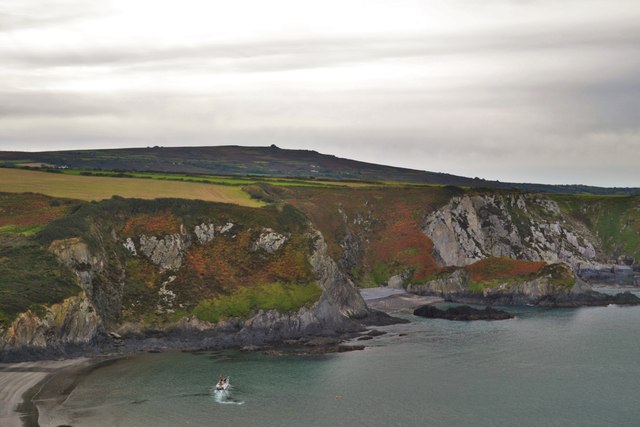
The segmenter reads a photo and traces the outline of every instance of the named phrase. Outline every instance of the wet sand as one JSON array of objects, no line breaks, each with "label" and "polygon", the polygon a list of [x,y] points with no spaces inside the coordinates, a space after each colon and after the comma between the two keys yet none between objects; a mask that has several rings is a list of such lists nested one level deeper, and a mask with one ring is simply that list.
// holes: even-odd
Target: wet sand
[{"label": "wet sand", "polygon": [[413,313],[414,308],[427,304],[439,303],[444,301],[441,297],[423,296],[408,293],[402,289],[398,289],[382,287],[372,288],[361,289],[361,294],[370,308],[382,311],[388,314],[401,313]]},{"label": "wet sand", "polygon": [[46,379],[59,370],[87,362],[87,358],[58,361],[48,361],[26,362],[11,364],[0,364],[0,425],[7,427],[21,427],[25,425],[34,425],[28,406],[23,403],[23,396],[28,395],[31,390],[37,393],[37,386],[44,386]]},{"label": "wet sand", "polygon": [[93,370],[112,362],[117,359],[100,359],[79,358],[59,361],[46,361],[26,362],[11,364],[0,364],[0,425],[4,427],[19,427],[73,425],[72,420],[60,408],[81,379]]}]

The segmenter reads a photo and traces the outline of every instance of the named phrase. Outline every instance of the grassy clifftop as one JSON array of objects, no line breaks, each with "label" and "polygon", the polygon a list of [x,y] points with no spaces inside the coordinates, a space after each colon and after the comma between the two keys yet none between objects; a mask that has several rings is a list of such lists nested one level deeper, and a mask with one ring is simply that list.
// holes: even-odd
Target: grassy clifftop
[{"label": "grassy clifftop", "polygon": [[601,240],[605,251],[610,254],[612,259],[625,255],[633,257],[640,263],[640,197],[620,196],[604,196],[582,195],[578,196],[554,195],[552,199],[557,201],[563,212],[595,233]]}]

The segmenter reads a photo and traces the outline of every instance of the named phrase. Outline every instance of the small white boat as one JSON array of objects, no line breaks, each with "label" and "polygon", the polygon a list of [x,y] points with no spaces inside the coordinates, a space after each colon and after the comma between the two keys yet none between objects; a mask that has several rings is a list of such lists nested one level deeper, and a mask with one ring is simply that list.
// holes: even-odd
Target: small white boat
[{"label": "small white boat", "polygon": [[220,377],[219,381],[218,382],[215,387],[216,392],[217,391],[224,391],[228,390],[230,386],[229,377]]}]

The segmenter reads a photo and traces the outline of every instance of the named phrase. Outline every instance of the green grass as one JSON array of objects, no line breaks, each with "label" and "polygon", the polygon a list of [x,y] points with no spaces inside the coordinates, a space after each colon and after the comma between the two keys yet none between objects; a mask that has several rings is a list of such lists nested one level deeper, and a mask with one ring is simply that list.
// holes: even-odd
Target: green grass
[{"label": "green grass", "polygon": [[20,235],[28,237],[33,236],[43,229],[43,225],[27,225],[23,226],[15,225],[6,225],[0,227],[0,234],[11,234]]},{"label": "green grass", "polygon": [[246,318],[255,310],[261,309],[266,310],[276,310],[280,313],[293,312],[304,306],[311,305],[319,299],[322,292],[316,283],[302,284],[295,284],[272,283],[236,289],[231,294],[200,302],[193,311],[194,315],[203,320],[216,323],[224,319],[233,317]]},{"label": "green grass", "polygon": [[61,302],[64,298],[77,294],[80,290],[72,273],[58,261],[54,255],[36,242],[18,235],[0,234],[0,322],[6,322],[12,320],[17,314],[25,311],[35,305]]},{"label": "green grass", "polygon": [[168,173],[144,172],[129,171],[125,172],[83,170],[81,169],[66,169],[55,171],[66,175],[131,178],[138,178],[160,180],[185,181],[190,182],[208,183],[233,186],[241,186],[262,183],[278,186],[311,187],[352,186],[365,185],[360,183],[325,180],[308,180],[292,178],[271,178],[266,176],[262,177],[258,176],[246,177],[223,176],[211,175]]},{"label": "green grass", "polygon": [[580,196],[549,196],[558,203],[563,213],[575,220],[583,223],[601,239],[605,250],[613,258],[622,255],[628,255],[640,260],[640,197],[579,195]]},{"label": "green grass", "polygon": [[576,278],[570,269],[566,266],[559,264],[550,264],[542,267],[538,273],[534,274],[519,274],[501,278],[496,278],[481,280],[471,280],[469,284],[469,292],[480,293],[486,290],[495,288],[504,284],[514,285],[524,283],[540,277],[550,276],[549,283],[557,288],[564,288],[567,290],[571,289],[576,283]]}]

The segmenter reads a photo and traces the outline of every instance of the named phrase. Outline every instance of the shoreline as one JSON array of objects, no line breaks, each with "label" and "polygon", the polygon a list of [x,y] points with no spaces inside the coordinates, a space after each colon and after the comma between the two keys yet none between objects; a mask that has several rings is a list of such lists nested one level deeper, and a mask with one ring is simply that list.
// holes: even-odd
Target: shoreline
[{"label": "shoreline", "polygon": [[61,372],[69,372],[79,367],[86,366],[92,359],[84,357],[82,358],[50,361],[38,361],[14,363],[4,363],[0,364],[0,404],[0,424],[6,427],[38,426],[38,412],[37,405],[34,399],[42,388],[54,377]]},{"label": "shoreline", "polygon": [[413,310],[425,304],[435,304],[444,302],[444,298],[437,296],[425,296],[409,293],[402,289],[398,289],[382,287],[376,288],[366,288],[361,290],[361,294],[370,309],[381,311],[391,316],[398,313],[413,314]]},{"label": "shoreline", "polygon": [[[161,352],[171,349],[184,351],[187,349],[219,347],[235,347],[222,337],[216,336],[200,342],[201,346],[183,342],[173,342],[171,346],[165,339],[149,339],[131,343],[133,348],[119,348],[120,353],[107,355],[91,354],[63,360],[40,360],[10,363],[0,363],[0,424],[4,427],[18,427],[74,425],[70,415],[60,408],[82,379],[93,371],[129,355],[144,351],[153,351],[154,347]],[[393,312],[410,312],[417,306],[443,300],[436,297],[425,297],[409,294],[402,290],[383,288],[363,289],[363,296],[370,308],[389,314]],[[336,342],[348,340],[359,334],[353,333],[333,338]]]}]

